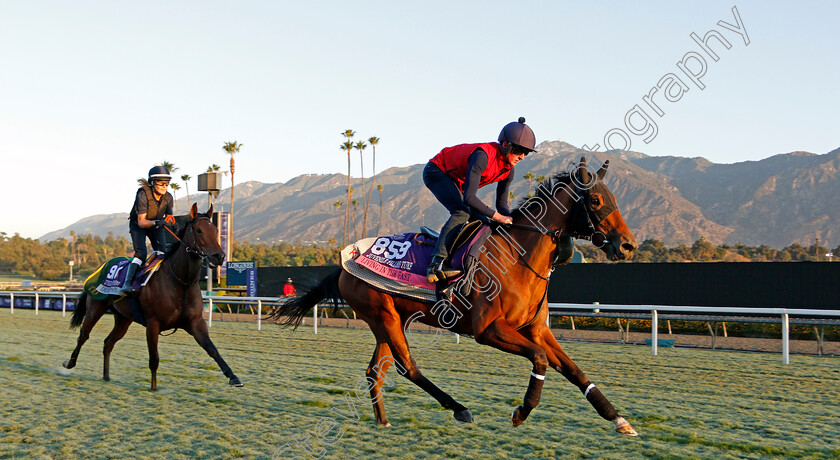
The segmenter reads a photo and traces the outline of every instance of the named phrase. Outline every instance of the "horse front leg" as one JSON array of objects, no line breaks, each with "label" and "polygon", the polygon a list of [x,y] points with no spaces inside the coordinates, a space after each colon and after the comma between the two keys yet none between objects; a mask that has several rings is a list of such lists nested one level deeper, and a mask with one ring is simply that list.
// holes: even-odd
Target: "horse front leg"
[{"label": "horse front leg", "polygon": [[146,329],[147,342],[149,354],[149,368],[151,372],[151,390],[156,392],[157,388],[156,373],[159,365],[158,342],[158,338],[160,331],[160,325],[155,321],[148,321]]},{"label": "horse front leg", "polygon": [[550,329],[543,324],[533,328],[534,339],[544,347],[551,366],[565,377],[573,384],[578,387],[585,397],[602,418],[612,422],[616,425],[615,432],[631,436],[639,435],[626,419],[619,415],[615,408],[603,394],[586,376],[582,371],[566,353],[557,341]]},{"label": "horse front leg", "polygon": [[523,404],[514,410],[511,419],[513,426],[518,426],[525,421],[529,414],[539,403],[544,382],[548,361],[545,351],[542,347],[531,341],[518,332],[502,318],[498,318],[475,334],[475,339],[478,343],[485,344],[506,352],[528,358],[533,364],[528,387],[526,391]]},{"label": "horse front leg", "polygon": [[244,385],[227,364],[221,356],[217,349],[209,337],[209,332],[203,318],[199,317],[191,324],[191,330],[187,331],[192,335],[196,341],[206,352],[209,356],[215,360],[225,376],[229,378],[229,384],[235,387],[243,387]]}]

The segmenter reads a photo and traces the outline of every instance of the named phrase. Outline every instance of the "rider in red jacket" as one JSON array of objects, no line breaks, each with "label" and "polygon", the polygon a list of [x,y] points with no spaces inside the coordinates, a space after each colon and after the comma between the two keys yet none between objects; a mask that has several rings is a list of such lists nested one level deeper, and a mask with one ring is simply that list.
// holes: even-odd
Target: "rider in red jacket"
[{"label": "rider in red jacket", "polygon": [[[514,166],[535,148],[535,136],[531,128],[526,125],[524,117],[520,117],[517,122],[508,123],[502,130],[498,138],[498,143],[463,144],[445,148],[429,161],[423,172],[424,183],[449,212],[450,216],[442,228],[433,252],[432,259],[427,272],[428,282],[435,282],[446,278],[446,273],[453,270],[446,265],[447,254],[447,244],[457,235],[453,230],[468,221],[471,215],[477,218],[490,219],[503,223],[511,223],[510,212],[508,205],[508,194],[510,182],[514,176]],[[495,211],[475,196],[478,189],[492,183],[497,183]]]}]

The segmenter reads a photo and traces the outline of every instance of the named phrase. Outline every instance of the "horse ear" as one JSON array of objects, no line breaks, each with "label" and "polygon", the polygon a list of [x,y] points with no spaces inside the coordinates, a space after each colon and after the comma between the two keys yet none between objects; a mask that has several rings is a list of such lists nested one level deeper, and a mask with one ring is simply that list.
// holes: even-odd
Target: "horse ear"
[{"label": "horse ear", "polygon": [[599,179],[603,180],[604,177],[607,171],[609,164],[609,160],[606,160],[603,165],[596,174]]},{"label": "horse ear", "polygon": [[193,204],[190,211],[190,218],[194,220],[197,214],[197,205],[198,204],[194,203]]},{"label": "horse ear", "polygon": [[207,217],[212,217],[213,211],[213,204],[210,204],[210,206],[206,214]]},{"label": "horse ear", "polygon": [[590,182],[590,175],[587,170],[586,159],[582,156],[580,160],[578,169],[580,176],[579,178],[582,183],[586,184]]}]

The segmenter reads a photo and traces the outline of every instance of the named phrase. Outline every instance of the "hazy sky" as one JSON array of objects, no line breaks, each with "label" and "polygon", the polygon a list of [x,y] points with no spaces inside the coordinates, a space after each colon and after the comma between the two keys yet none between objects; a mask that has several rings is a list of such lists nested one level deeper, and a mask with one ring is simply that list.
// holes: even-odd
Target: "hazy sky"
[{"label": "hazy sky", "polygon": [[[502,125],[524,115],[539,140],[563,140],[578,146],[605,146],[604,135],[618,149],[629,139],[630,149],[651,155],[702,156],[719,163],[746,161],[799,150],[822,154],[838,147],[840,46],[837,36],[838,2],[649,2],[469,1],[379,2],[361,1],[115,2],[3,1],[1,5],[0,129],[2,161],[0,231],[35,238],[94,214],[129,212],[139,179],[157,162],[170,161],[192,176],[189,193],[195,193],[197,176],[214,163],[229,168],[223,144],[235,140],[245,145],[236,159],[236,181],[282,182],[304,173],[346,173],[346,155],[339,149],[344,129],[355,129],[358,138],[379,137],[377,169],[423,163],[443,147],[460,143],[495,140]],[[693,31],[702,40],[711,29],[719,32],[731,48],[709,35],[709,48],[720,57],[716,62],[689,36]],[[657,84],[670,89],[671,103],[660,90],[644,100]],[[628,128],[624,118],[637,104],[642,111],[630,115]],[[745,34],[737,31],[736,6]],[[657,126],[645,129],[645,115]],[[700,74],[695,83],[685,72]]]}]

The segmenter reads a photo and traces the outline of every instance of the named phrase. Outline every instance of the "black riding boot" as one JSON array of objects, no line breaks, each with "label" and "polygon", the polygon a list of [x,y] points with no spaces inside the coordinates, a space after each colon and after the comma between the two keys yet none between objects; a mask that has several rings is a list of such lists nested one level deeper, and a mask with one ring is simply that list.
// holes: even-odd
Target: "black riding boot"
[{"label": "black riding boot", "polygon": [[133,283],[137,273],[140,266],[139,264],[129,263],[127,269],[125,280],[123,285],[120,291],[122,293],[129,293],[133,292]]}]

